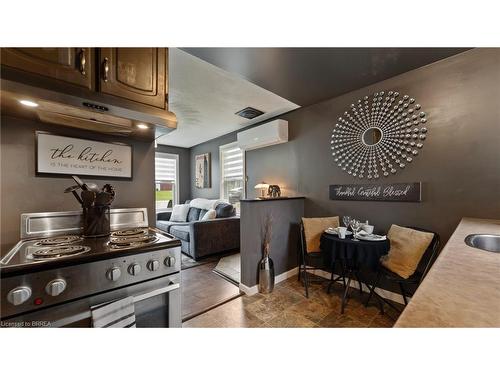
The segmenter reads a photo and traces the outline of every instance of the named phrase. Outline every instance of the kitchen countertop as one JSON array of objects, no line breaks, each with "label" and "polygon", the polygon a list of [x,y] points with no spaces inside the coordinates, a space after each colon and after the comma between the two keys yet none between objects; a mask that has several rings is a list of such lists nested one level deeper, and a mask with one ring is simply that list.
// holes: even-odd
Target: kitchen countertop
[{"label": "kitchen countertop", "polygon": [[500,327],[500,253],[490,252],[470,247],[463,241],[468,234],[500,234],[500,220],[494,220],[470,218],[463,218],[447,243],[433,266],[404,311],[396,322],[395,327]]}]

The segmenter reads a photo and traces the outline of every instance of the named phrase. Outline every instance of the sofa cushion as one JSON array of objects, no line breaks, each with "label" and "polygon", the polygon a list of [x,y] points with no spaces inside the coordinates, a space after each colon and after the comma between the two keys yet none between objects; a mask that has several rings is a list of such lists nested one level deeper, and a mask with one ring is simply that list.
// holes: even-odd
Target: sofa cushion
[{"label": "sofa cushion", "polygon": [[190,207],[189,210],[186,221],[190,222],[199,220],[200,214],[201,209],[194,207]]},{"label": "sofa cushion", "polygon": [[[212,209],[212,210],[205,211],[207,212],[200,218],[201,221],[205,221],[212,220],[216,218],[216,211]],[[201,217],[201,214],[200,215]]]},{"label": "sofa cushion", "polygon": [[202,209],[200,210],[199,219],[197,220],[202,220],[202,219],[209,210]]},{"label": "sofa cushion", "polygon": [[233,206],[231,204],[227,203],[219,203],[216,207],[215,209],[217,218],[226,218],[231,217],[235,215],[235,211]]},{"label": "sofa cushion", "polygon": [[173,225],[180,226],[189,226],[189,223],[187,222],[176,222],[159,220],[159,221],[156,222],[156,227],[161,230],[166,231],[164,232],[170,233],[170,229]]},{"label": "sofa cushion", "polygon": [[189,242],[189,231],[190,229],[188,225],[174,225],[170,227],[170,231],[169,233],[178,238],[185,241]]},{"label": "sofa cushion", "polygon": [[182,222],[186,222],[187,217],[190,207],[188,204],[182,204],[180,205],[174,205],[172,212],[172,214],[170,220],[173,221]]},{"label": "sofa cushion", "polygon": [[168,233],[170,228],[173,223],[168,221],[157,220],[156,223],[156,227],[161,230]]}]

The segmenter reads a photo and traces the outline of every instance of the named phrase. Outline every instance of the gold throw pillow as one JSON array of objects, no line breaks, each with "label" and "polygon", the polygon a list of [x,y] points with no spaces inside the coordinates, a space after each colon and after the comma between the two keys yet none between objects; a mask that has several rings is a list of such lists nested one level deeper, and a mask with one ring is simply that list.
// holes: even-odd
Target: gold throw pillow
[{"label": "gold throw pillow", "polygon": [[304,232],[306,245],[306,249],[308,253],[313,252],[320,252],[320,238],[325,229],[330,227],[335,228],[339,226],[339,216],[334,217],[312,218],[302,218],[302,222],[304,227]]},{"label": "gold throw pillow", "polygon": [[415,272],[422,257],[432,240],[434,235],[431,233],[419,231],[393,224],[390,229],[387,235],[390,241],[390,249],[388,254],[381,258],[381,262],[386,268],[402,277],[406,279]]}]

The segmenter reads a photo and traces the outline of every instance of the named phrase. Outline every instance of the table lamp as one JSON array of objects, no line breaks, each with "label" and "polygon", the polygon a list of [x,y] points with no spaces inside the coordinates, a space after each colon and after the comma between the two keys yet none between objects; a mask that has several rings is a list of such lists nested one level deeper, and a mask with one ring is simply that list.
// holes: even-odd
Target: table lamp
[{"label": "table lamp", "polygon": [[264,183],[266,182],[262,182],[258,184],[253,187],[256,189],[260,189],[260,199],[264,199],[266,198],[266,194],[268,187],[269,189],[269,184]]}]

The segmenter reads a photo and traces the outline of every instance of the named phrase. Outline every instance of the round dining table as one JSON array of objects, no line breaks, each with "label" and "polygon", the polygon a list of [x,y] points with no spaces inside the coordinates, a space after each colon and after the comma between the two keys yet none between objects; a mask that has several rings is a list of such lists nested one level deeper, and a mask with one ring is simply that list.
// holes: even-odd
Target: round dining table
[{"label": "round dining table", "polygon": [[[324,264],[329,264],[332,271],[332,276],[331,280],[333,280],[333,272],[337,263],[341,265],[341,279],[343,280],[344,290],[341,306],[341,313],[343,313],[348,300],[350,285],[353,279],[358,280],[360,292],[362,291],[362,281],[359,275],[359,270],[362,269],[376,270],[379,264],[380,258],[388,253],[390,247],[390,243],[389,239],[377,241],[359,240],[355,240],[352,235],[342,239],[337,235],[324,232],[320,240],[320,249],[323,254]],[[328,292],[331,288],[331,283],[328,289]]]}]

